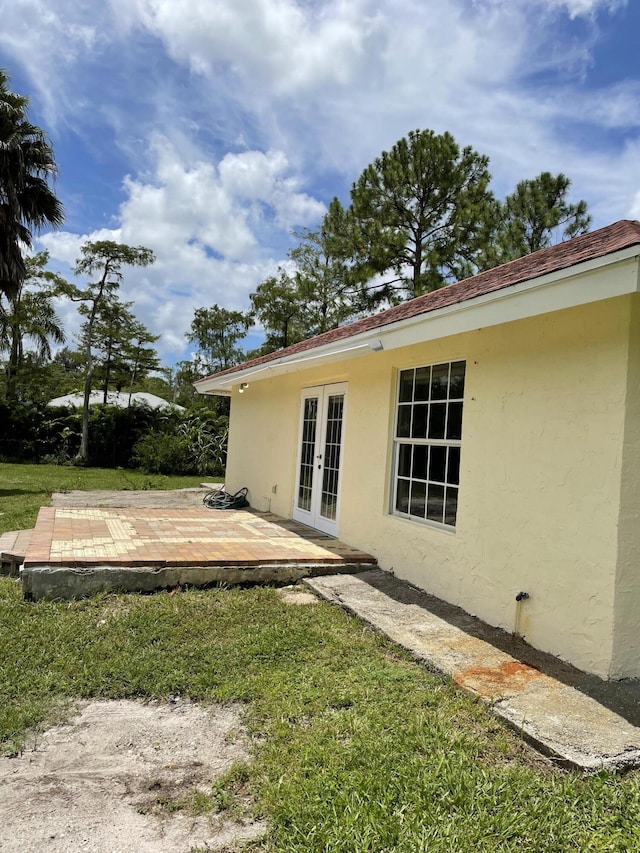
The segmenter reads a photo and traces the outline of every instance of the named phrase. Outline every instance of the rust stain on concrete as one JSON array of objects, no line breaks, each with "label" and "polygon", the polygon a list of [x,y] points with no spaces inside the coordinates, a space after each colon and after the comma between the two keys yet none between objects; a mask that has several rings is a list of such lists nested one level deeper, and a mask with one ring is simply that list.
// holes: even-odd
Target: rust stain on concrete
[{"label": "rust stain on concrete", "polygon": [[456,683],[465,688],[473,691],[484,697],[493,697],[497,695],[511,695],[522,692],[534,679],[545,678],[540,671],[528,665],[512,659],[494,667],[475,666],[454,674],[453,678]]}]

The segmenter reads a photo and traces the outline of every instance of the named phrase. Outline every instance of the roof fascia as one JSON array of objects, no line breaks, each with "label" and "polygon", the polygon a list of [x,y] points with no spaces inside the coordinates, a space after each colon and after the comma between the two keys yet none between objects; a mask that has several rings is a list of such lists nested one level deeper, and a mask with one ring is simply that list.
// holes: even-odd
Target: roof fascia
[{"label": "roof fascia", "polygon": [[[540,276],[448,306],[383,325],[336,342],[273,360],[257,367],[241,369],[222,377],[198,380],[194,385],[200,393],[229,396],[233,385],[252,380],[258,381],[269,377],[364,355],[381,350],[390,350],[424,341],[434,340],[453,335],[632,293],[640,291],[640,276],[637,260],[640,255],[640,244],[557,271]],[[627,262],[628,273],[618,277],[609,288],[603,289],[598,277],[588,277],[589,273]]]}]

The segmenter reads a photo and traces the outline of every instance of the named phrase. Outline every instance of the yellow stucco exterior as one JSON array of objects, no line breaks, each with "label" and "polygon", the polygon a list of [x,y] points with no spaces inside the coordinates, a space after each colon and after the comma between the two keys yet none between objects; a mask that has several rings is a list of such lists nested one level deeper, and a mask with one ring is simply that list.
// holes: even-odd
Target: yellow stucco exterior
[{"label": "yellow stucco exterior", "polygon": [[[232,389],[227,485],[232,491],[247,485],[251,504],[290,518],[293,510],[302,388],[338,382],[347,383],[339,537],[375,555],[381,567],[509,632],[516,629],[530,643],[601,677],[640,677],[640,522],[640,295],[632,294],[603,300],[383,351],[253,381],[242,396]],[[459,360],[466,362],[459,506],[455,531],[393,515],[390,505],[397,376],[401,369]],[[531,596],[519,606],[514,600],[519,590]],[[609,271],[598,271],[604,283]],[[637,277],[636,260],[630,273]]]}]

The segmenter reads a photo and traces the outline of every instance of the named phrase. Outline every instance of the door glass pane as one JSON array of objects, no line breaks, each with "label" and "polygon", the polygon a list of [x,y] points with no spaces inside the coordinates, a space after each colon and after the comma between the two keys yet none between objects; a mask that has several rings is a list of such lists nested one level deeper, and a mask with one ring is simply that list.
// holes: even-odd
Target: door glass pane
[{"label": "door glass pane", "polygon": [[313,467],[317,424],[318,398],[306,398],[304,402],[301,456],[299,476],[298,507],[303,510],[310,511],[311,507],[312,486],[313,480]]},{"label": "door glass pane", "polygon": [[344,399],[343,395],[333,395],[328,398],[326,436],[324,451],[324,465],[320,512],[322,517],[335,521],[337,514],[338,478],[340,463],[340,448],[342,429],[342,420]]}]

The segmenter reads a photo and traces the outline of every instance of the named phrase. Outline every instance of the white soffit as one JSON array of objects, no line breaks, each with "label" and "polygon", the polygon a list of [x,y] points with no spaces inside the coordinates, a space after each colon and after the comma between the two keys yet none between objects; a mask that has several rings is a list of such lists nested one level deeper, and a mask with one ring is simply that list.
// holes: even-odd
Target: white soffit
[{"label": "white soffit", "polygon": [[640,246],[636,245],[621,251],[454,304],[375,328],[338,341],[270,361],[265,364],[238,370],[226,375],[198,381],[195,386],[200,393],[230,395],[232,386],[243,382],[258,381],[270,377],[377,352],[394,349],[570,308],[640,291],[638,260]]}]

